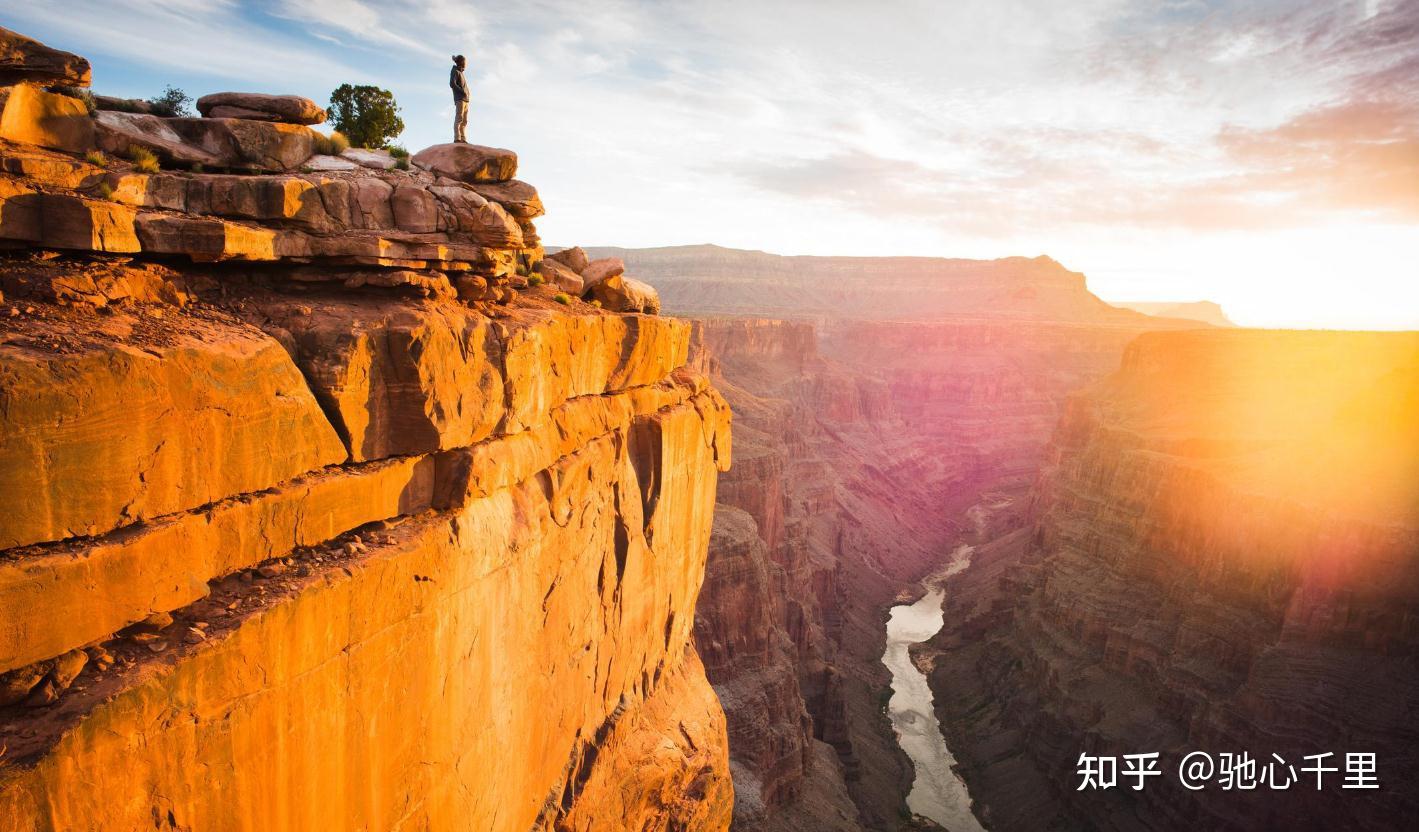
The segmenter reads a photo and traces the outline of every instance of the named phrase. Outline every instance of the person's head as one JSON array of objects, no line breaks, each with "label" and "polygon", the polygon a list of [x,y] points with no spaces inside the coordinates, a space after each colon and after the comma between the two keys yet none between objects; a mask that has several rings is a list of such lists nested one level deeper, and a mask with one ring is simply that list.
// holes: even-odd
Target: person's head
[{"label": "person's head", "polygon": [[452,59],[454,64],[460,69],[465,68],[466,64],[466,58],[462,55],[455,55]]}]

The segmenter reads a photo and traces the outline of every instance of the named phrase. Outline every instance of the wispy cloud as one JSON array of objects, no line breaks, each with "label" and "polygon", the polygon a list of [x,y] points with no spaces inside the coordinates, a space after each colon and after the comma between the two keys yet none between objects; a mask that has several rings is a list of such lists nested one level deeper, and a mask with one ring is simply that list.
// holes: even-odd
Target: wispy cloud
[{"label": "wispy cloud", "polygon": [[[458,0],[71,0],[61,4],[0,0],[7,21],[95,59],[97,84],[171,77],[196,92],[238,87],[299,92],[318,98],[343,80],[392,88],[403,106],[410,148],[445,140],[448,103],[444,75],[450,53],[469,54],[474,100],[471,128],[480,141],[518,149],[524,176],[541,187],[550,212],[541,225],[545,240],[637,244],[713,241],[788,252],[958,254],[1055,253],[1091,275],[1151,274],[1157,259],[1181,269],[1204,250],[1235,250],[1238,232],[1260,247],[1265,240],[1334,239],[1316,230],[1379,223],[1390,240],[1419,226],[1419,0],[911,0],[866,4],[852,0],[540,0],[475,4]],[[1232,291],[1230,282],[1198,276],[1198,292]]]}]

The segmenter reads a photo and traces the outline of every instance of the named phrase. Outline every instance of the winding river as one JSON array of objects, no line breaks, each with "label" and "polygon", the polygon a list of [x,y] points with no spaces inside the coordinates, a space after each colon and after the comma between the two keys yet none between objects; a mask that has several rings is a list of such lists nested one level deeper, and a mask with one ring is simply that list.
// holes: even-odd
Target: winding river
[{"label": "winding river", "polygon": [[964,545],[954,550],[947,567],[923,581],[927,594],[914,604],[893,606],[887,626],[887,643],[883,661],[892,674],[892,693],[888,710],[900,745],[914,763],[915,779],[907,801],[912,812],[930,819],[953,832],[984,832],[971,809],[971,799],[965,785],[952,769],[955,759],[945,744],[933,706],[933,698],[925,675],[911,662],[909,646],[932,637],[943,625],[944,583],[969,565],[972,546]]}]

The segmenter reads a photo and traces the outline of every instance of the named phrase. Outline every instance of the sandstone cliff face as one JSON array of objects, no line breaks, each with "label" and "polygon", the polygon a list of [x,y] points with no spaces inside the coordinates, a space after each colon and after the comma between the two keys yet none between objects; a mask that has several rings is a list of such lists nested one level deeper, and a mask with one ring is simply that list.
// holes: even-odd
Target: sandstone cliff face
[{"label": "sandstone cliff face", "polygon": [[[929,652],[939,712],[969,785],[994,829],[1036,829],[1048,824],[1116,829],[1248,828],[1385,829],[1414,814],[1419,772],[1413,714],[1419,706],[1413,610],[1419,605],[1419,446],[1412,428],[1419,416],[1419,338],[1411,334],[1220,332],[1147,335],[1130,346],[1116,375],[1072,401],[1056,432],[1047,466],[1032,495],[1033,524],[984,544],[947,604],[947,626]],[[1376,752],[1382,785],[1378,792],[1342,791],[1337,774],[1317,793],[1312,777],[1288,791],[1189,791],[1176,782],[1177,760],[1191,750],[1284,756],[1300,769],[1305,755],[1333,751],[1343,772],[1345,752]],[[1075,770],[1079,753],[1119,754],[1162,751],[1164,776],[1140,791],[1079,792]]]},{"label": "sandstone cliff face", "polygon": [[729,407],[689,360],[689,323],[562,302],[527,277],[541,257],[520,182],[479,196],[486,169],[468,183],[427,173],[358,169],[331,175],[140,173],[47,147],[0,141],[0,235],[16,247],[0,258],[0,768],[0,830],[139,829],[726,829],[733,803],[724,718],[690,639],[712,525],[717,475],[730,464]]},{"label": "sandstone cliff face", "polygon": [[[844,403],[852,399],[853,377],[839,374],[817,354],[814,329],[806,323],[744,320],[709,320],[700,330],[718,380],[736,411],[736,466],[721,481],[706,585],[697,614],[696,641],[730,721],[730,748],[736,788],[736,829],[896,829],[910,767],[894,743],[878,702],[887,679],[870,646],[881,638],[878,604],[895,591],[894,581],[882,574],[859,536],[892,534],[891,510],[884,510],[881,490],[847,493],[848,482],[865,464],[865,452],[824,432],[820,423],[823,392]],[[840,402],[838,428],[875,436],[862,411]],[[908,560],[926,558],[907,541]]]}]

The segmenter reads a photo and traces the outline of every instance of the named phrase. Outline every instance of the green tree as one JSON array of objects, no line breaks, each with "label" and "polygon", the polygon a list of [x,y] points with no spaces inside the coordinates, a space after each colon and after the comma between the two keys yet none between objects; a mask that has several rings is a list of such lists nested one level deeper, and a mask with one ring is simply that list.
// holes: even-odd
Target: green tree
[{"label": "green tree", "polygon": [[354,146],[369,148],[383,148],[405,128],[398,114],[399,108],[391,92],[373,86],[343,84],[331,93],[329,115],[336,130],[345,135]]}]

